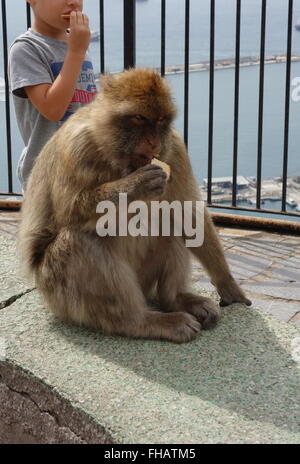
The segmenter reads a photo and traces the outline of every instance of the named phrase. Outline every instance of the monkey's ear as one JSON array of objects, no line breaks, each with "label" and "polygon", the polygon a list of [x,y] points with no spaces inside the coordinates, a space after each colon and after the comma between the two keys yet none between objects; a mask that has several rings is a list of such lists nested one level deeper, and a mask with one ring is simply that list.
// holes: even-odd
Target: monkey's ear
[{"label": "monkey's ear", "polygon": [[109,73],[102,75],[100,78],[100,86],[102,91],[106,94],[111,94],[114,92],[115,86],[115,77],[111,74],[107,74]]}]

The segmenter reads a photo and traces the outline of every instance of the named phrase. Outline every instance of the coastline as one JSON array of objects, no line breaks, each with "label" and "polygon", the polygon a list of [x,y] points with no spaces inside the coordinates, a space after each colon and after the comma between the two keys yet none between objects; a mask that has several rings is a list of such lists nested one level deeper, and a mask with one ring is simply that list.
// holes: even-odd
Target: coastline
[{"label": "coastline", "polygon": [[[235,58],[230,58],[228,59],[218,59],[214,60],[214,70],[216,71],[226,69],[230,69],[235,68]],[[240,68],[244,67],[257,66],[260,64],[260,58],[257,56],[250,56],[246,57],[240,57]],[[204,61],[202,62],[189,64],[189,72],[204,72],[210,70],[210,61]],[[287,60],[286,55],[272,55],[265,58],[264,65],[271,64],[286,63]],[[173,65],[165,67],[165,75],[170,75],[183,74],[185,71],[185,65]],[[4,79],[0,76],[0,100],[5,102],[5,96],[4,92],[5,88],[5,83]],[[291,58],[291,62],[300,62],[300,56],[294,54]],[[101,75],[100,71],[99,73],[95,73],[95,78],[97,82],[98,82]],[[111,72],[111,74],[116,74],[122,71],[117,71],[115,72]],[[153,68],[157,71],[160,72],[160,68]],[[1,93],[3,94],[1,97]]]},{"label": "coastline", "polygon": [[[235,68],[235,58],[231,58],[229,59],[216,59],[214,62],[214,70],[228,69]],[[189,65],[189,72],[195,72],[210,71],[210,61],[204,61],[202,62]],[[240,67],[256,66],[260,64],[260,59],[258,56],[250,57],[240,57]],[[287,59],[286,55],[270,55],[272,56],[265,57],[264,64],[272,64],[285,63]],[[179,65],[177,66],[167,66],[165,70],[165,75],[184,73],[185,71],[185,65]],[[291,62],[300,62],[300,56],[294,54],[291,58]],[[155,68],[158,70],[160,68]]]},{"label": "coastline", "polygon": [[[214,70],[216,71],[226,69],[230,69],[235,68],[235,58],[231,58],[227,59],[214,59]],[[260,60],[259,56],[249,56],[245,57],[240,57],[240,68],[245,67],[256,66],[260,65]],[[210,61],[201,61],[203,62],[189,64],[189,72],[204,72],[210,70]],[[264,65],[273,64],[286,63],[287,60],[286,55],[273,55],[265,57]],[[170,75],[183,74],[185,71],[185,65],[173,65],[171,66],[166,66],[165,71],[165,75]],[[300,62],[300,56],[294,54],[291,58],[291,62]],[[101,73],[95,73],[95,78],[98,83]],[[161,68],[155,67],[154,70],[160,73]],[[111,74],[117,74],[122,71],[112,71]]]}]

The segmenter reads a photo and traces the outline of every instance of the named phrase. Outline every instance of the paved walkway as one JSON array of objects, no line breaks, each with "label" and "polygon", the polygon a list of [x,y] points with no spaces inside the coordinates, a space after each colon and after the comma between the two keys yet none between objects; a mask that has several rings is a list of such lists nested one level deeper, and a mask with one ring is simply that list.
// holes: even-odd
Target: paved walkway
[{"label": "paved walkway", "polygon": [[[229,263],[235,277],[246,291],[254,306],[271,314],[282,321],[294,323],[300,326],[300,237],[290,236],[272,233],[219,228],[219,232],[221,236]],[[196,284],[209,290],[213,288],[201,267],[195,262],[193,266],[193,279]]]},{"label": "paved walkway", "polygon": [[[135,340],[104,336],[96,332],[78,328],[57,322],[44,308],[39,294],[18,276],[14,235],[17,229],[18,213],[13,217],[7,214],[0,216],[0,404],[0,437],[18,437],[19,441],[84,443],[89,442],[158,443],[300,443],[299,381],[300,373],[300,332],[299,328],[300,304],[300,238],[267,233],[219,229],[234,274],[242,283],[256,306],[249,308],[236,304],[222,310],[222,318],[216,329],[204,332],[193,342],[183,345],[154,341]],[[199,266],[194,262],[193,279],[198,292],[218,298]]]}]

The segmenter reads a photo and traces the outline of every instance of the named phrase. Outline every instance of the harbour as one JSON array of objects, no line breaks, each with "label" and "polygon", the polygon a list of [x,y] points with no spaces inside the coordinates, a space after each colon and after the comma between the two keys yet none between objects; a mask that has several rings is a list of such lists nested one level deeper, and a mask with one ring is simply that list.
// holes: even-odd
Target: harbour
[{"label": "harbour", "polygon": [[[217,71],[217,70],[234,68],[236,62],[234,58],[230,58],[228,59],[218,59],[214,60],[214,70]],[[240,57],[240,67],[258,66],[260,63],[260,56],[250,56],[246,57]],[[210,67],[210,61],[204,61],[199,63],[190,64],[188,68],[189,72],[194,72],[209,71]],[[286,63],[287,59],[286,55],[272,55],[266,57],[264,61],[265,65],[271,64]],[[165,73],[166,75],[182,73],[186,70],[184,65],[180,65],[178,66],[170,66],[166,67]],[[300,56],[294,54],[291,58],[291,62],[300,62]]]},{"label": "harbour", "polygon": [[[261,187],[260,204],[267,209],[281,209],[282,195],[282,177],[274,177],[262,180]],[[237,176],[237,192],[236,196],[237,202],[240,206],[255,207],[256,205],[257,183],[255,177]],[[232,177],[219,177],[217,178],[212,178],[211,186],[212,196],[212,200],[214,204],[230,205],[232,201]],[[300,218],[300,176],[287,178],[287,196],[286,200],[287,210],[299,213]],[[200,187],[202,192],[203,199],[207,200],[207,179],[203,179],[203,183]]]}]

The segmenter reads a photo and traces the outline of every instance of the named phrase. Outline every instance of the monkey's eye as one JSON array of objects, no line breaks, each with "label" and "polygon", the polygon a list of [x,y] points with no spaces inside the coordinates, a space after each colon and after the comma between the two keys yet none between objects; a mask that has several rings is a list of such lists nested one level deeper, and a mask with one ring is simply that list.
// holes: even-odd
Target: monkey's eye
[{"label": "monkey's eye", "polygon": [[138,114],[132,116],[132,120],[137,124],[142,124],[146,122],[147,118],[142,115]]}]

